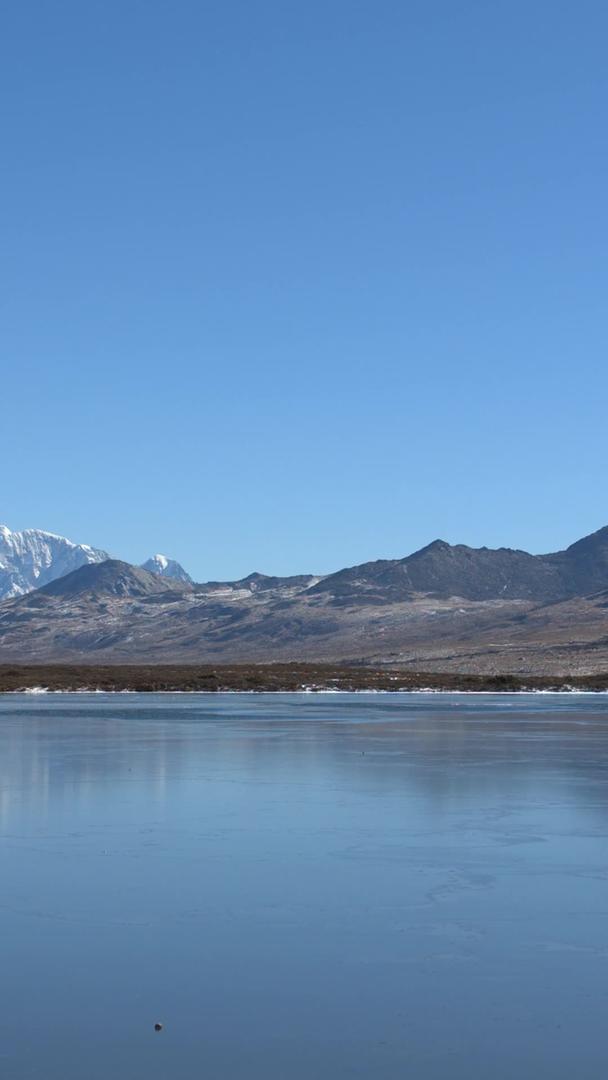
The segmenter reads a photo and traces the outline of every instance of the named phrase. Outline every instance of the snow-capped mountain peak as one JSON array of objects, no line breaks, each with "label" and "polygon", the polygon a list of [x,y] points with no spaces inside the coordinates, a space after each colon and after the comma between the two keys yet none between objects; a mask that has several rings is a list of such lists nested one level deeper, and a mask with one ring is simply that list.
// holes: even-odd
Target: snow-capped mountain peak
[{"label": "snow-capped mountain peak", "polygon": [[102,562],[109,557],[106,552],[86,544],[79,544],[53,533],[37,529],[27,529],[14,532],[4,525],[0,525],[0,599],[19,596],[38,588],[88,563]]},{"label": "snow-capped mountain peak", "polygon": [[162,577],[171,578],[180,581],[191,583],[192,579],[190,576],[178,562],[162,554],[156,554],[141,564],[141,568]]}]

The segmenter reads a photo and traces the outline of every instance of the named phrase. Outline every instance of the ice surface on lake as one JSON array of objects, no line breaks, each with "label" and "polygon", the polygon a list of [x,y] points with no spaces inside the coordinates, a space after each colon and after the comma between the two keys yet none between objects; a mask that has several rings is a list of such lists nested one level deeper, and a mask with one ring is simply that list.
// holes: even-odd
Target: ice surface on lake
[{"label": "ice surface on lake", "polygon": [[599,1079],[604,1073],[608,998],[608,700],[604,697],[381,695],[165,695],[0,696],[0,829],[3,1004],[0,1013],[0,1075],[8,1080],[194,1080],[334,1080],[341,1077],[430,1080]]}]

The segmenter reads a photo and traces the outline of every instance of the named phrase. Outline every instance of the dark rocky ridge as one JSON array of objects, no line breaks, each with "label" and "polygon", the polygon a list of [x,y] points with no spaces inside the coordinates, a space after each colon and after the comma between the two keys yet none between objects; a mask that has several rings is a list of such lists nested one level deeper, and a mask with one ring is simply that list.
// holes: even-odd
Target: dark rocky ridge
[{"label": "dark rocky ridge", "polygon": [[608,526],[561,552],[547,555],[532,555],[523,551],[505,548],[491,549],[484,547],[476,549],[463,545],[451,545],[440,539],[402,560],[380,560],[340,571],[325,578],[312,588],[310,592],[329,593],[345,602],[353,600],[391,602],[407,600],[420,592],[439,598],[458,596],[468,600],[521,599],[546,603],[592,592],[608,584]]}]

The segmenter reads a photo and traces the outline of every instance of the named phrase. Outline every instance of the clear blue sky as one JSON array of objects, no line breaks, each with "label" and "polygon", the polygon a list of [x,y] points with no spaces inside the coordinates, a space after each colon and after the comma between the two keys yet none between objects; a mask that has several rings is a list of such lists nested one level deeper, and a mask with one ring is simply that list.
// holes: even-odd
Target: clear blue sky
[{"label": "clear blue sky", "polygon": [[276,0],[130,0],[23,2],[4,5],[0,48],[2,196],[1,327],[1,520],[13,528],[42,526],[139,562],[156,550],[175,556],[200,580],[266,572],[326,571],[374,557],[403,555],[433,539],[550,550],[608,523],[607,205],[608,5],[600,0],[412,0]]}]

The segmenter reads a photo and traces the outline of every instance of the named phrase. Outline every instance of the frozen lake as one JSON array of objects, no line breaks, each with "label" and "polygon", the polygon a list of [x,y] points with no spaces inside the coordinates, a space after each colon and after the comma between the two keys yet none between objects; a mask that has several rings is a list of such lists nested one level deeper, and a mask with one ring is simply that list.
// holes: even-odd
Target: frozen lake
[{"label": "frozen lake", "polygon": [[608,696],[239,695],[0,696],[0,973],[0,1075],[8,1080],[329,1080],[342,1077],[430,1080],[599,1079],[605,1075],[608,1018]]}]

